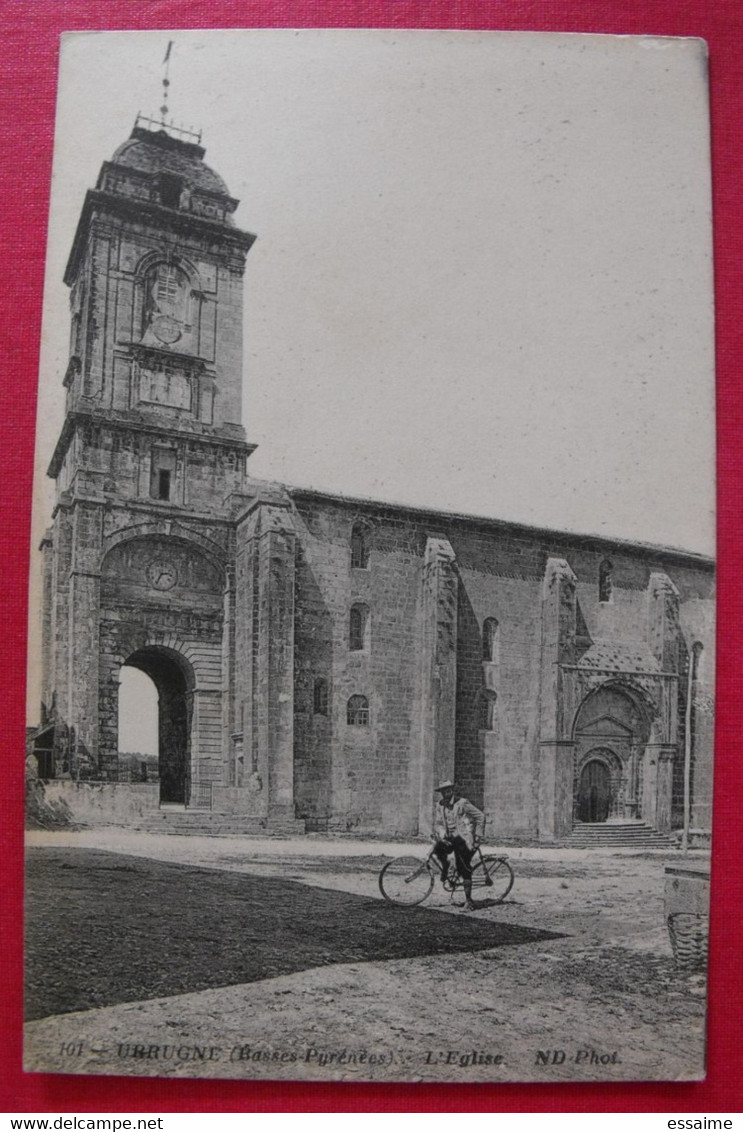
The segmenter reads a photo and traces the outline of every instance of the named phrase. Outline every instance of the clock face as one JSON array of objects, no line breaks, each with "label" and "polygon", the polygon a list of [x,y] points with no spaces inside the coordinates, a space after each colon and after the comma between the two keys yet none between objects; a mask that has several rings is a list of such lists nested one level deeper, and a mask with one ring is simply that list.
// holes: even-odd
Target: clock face
[{"label": "clock face", "polygon": [[147,565],[146,574],[149,583],[156,589],[164,591],[172,589],[176,584],[178,577],[176,567],[166,561],[156,560]]},{"label": "clock face", "polygon": [[164,314],[156,317],[152,322],[151,327],[154,334],[159,341],[166,345],[171,345],[177,342],[180,337],[182,332],[180,324],[176,319],[169,315]]}]

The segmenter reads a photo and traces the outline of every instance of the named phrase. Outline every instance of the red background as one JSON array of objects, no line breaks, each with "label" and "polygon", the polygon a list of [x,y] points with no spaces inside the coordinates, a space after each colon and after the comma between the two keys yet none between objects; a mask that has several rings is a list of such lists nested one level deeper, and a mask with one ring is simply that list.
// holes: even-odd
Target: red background
[{"label": "red background", "polygon": [[[743,1029],[740,1024],[743,956],[738,921],[743,908],[741,852],[741,709],[739,657],[743,654],[742,586],[738,562],[743,552],[740,518],[743,451],[740,435],[743,401],[737,367],[743,360],[743,195],[741,122],[743,118],[743,4],[735,0],[312,0],[0,0],[2,107],[0,111],[1,262],[5,263],[0,382],[0,477],[3,524],[5,631],[1,688],[8,701],[0,714],[0,844],[5,896],[0,945],[1,1043],[0,1050],[0,1107],[4,1112],[271,1111],[354,1111],[737,1112],[743,1099]],[[21,1072],[22,960],[22,820],[27,580],[36,388],[59,38],[62,31],[84,29],[160,29],[253,27],[360,26],[567,31],[704,37],[710,50],[715,238],[718,410],[719,622],[716,780],[709,1008],[708,1080],[699,1084],[452,1085],[334,1085],[165,1080],[25,1074]]]}]

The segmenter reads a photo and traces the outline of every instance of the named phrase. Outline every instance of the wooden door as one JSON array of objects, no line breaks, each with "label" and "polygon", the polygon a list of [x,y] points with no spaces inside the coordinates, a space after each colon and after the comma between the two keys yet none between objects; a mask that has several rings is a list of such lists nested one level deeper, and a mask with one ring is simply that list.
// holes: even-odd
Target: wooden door
[{"label": "wooden door", "polygon": [[611,797],[610,793],[610,776],[609,769],[603,761],[596,759],[591,759],[582,769],[580,782],[578,804],[578,817],[581,822],[606,822],[609,814]]}]

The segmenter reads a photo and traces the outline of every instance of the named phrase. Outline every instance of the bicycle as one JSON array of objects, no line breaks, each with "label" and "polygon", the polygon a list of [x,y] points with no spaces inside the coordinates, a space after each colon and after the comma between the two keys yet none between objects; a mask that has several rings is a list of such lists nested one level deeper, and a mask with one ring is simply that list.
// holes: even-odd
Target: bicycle
[{"label": "bicycle", "polygon": [[[425,860],[408,856],[398,857],[386,863],[381,869],[378,880],[381,895],[390,903],[400,906],[414,906],[421,903],[431,894],[436,877],[442,876],[442,867],[432,848]],[[512,888],[515,878],[507,857],[502,855],[484,855],[478,845],[473,856],[472,873],[472,892],[485,889],[489,900],[495,903],[502,903]],[[463,887],[462,880],[453,863],[442,885],[452,895],[458,889]]]}]

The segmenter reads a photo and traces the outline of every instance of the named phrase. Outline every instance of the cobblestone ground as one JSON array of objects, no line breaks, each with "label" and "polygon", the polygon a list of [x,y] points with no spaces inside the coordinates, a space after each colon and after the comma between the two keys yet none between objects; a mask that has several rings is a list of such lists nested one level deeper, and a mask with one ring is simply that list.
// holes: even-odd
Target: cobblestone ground
[{"label": "cobblestone ground", "polygon": [[664,854],[530,849],[509,850],[517,880],[506,902],[467,913],[438,888],[421,911],[393,910],[381,901],[376,879],[382,861],[403,851],[422,853],[426,847],[326,839],[183,838],[93,831],[31,834],[28,896],[41,915],[31,917],[29,1003],[38,1018],[26,1026],[26,1069],[57,1072],[290,1079],[502,1081],[697,1079],[703,1075],[705,983],[701,975],[678,972],[663,923]]}]

